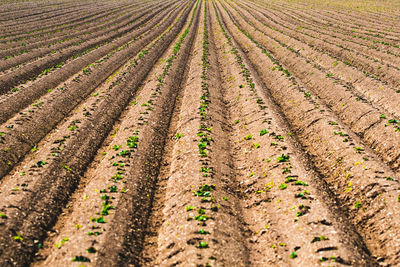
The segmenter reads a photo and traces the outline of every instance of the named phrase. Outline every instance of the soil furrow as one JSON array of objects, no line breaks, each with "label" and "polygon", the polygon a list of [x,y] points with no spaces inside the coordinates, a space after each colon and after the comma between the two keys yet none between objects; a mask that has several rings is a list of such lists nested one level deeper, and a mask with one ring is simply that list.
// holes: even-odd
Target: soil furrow
[{"label": "soil furrow", "polygon": [[[265,83],[264,90],[269,90],[274,100],[281,108],[283,113],[290,123],[304,149],[310,156],[317,171],[321,173],[327,183],[339,199],[339,203],[346,211],[348,217],[355,226],[374,257],[381,261],[389,264],[395,262],[397,258],[396,251],[391,249],[397,246],[396,241],[387,237],[399,231],[393,224],[383,225],[379,221],[390,220],[386,214],[396,214],[398,182],[393,173],[373,155],[371,150],[365,149],[356,136],[347,129],[339,124],[337,118],[314,99],[307,96],[302,83],[295,78],[291,78],[271,70],[275,64],[257,47],[248,38],[233,27],[227,14],[221,12],[227,27],[242,51],[244,46],[248,52],[246,56],[260,79],[260,84]],[[308,122],[316,120],[318,118],[322,118],[310,128],[305,128]],[[378,235],[376,229],[381,229]],[[264,56],[265,60],[261,60]]]},{"label": "soil furrow", "polygon": [[[12,36],[6,37],[0,43],[9,42],[14,42],[23,39],[28,39],[32,37],[37,38],[37,37],[47,33],[58,32],[56,31],[68,28],[72,26],[82,25],[83,24],[91,21],[95,18],[100,14],[104,13],[105,10],[121,9],[130,6],[126,4],[115,8],[109,8],[112,6],[100,6],[96,8],[91,8],[92,12],[88,14],[84,15],[80,15],[74,14],[72,17],[71,15],[64,19],[60,18],[60,20],[56,20],[57,17],[52,20],[55,20],[48,23],[52,23],[56,22],[55,25],[50,26],[50,27],[46,25],[46,27],[38,29],[37,24],[45,22],[41,19],[37,19],[39,20],[31,23],[37,26],[30,31],[28,27],[27,31],[25,30],[18,34]],[[92,11],[101,10],[100,12],[94,12]],[[18,25],[25,23],[23,22],[19,22]]]},{"label": "soil furrow", "polygon": [[[19,204],[22,208],[17,212],[9,215],[9,219],[3,229],[1,237],[2,249],[2,255],[8,255],[2,258],[3,263],[23,264],[29,262],[33,252],[37,249],[37,242],[42,240],[46,230],[54,224],[59,213],[68,200],[70,195],[75,189],[83,172],[91,161],[98,148],[116,120],[130,101],[133,93],[147,75],[153,66],[180,30],[188,14],[188,8],[181,20],[154,48],[144,60],[141,67],[128,75],[127,82],[115,86],[109,95],[93,114],[93,119],[80,127],[80,132],[69,141],[70,145],[65,148],[58,159],[41,175],[48,178],[36,184],[32,190],[35,194],[29,195]],[[11,244],[7,241],[15,234],[16,229],[25,236],[24,242]],[[50,211],[49,207],[50,203],[54,205]],[[26,217],[23,222],[21,216]]]},{"label": "soil furrow", "polygon": [[[25,45],[16,49],[24,49],[21,51],[17,50],[18,54],[16,55],[12,54],[12,50],[7,50],[2,53],[6,55],[5,61],[0,65],[0,70],[6,73],[8,69],[18,66],[23,63],[26,64],[44,56],[54,51],[59,52],[71,46],[75,46],[89,39],[94,39],[100,36],[106,36],[117,29],[124,30],[125,27],[137,22],[136,20],[141,21],[140,17],[145,17],[154,6],[149,5],[141,8],[137,7],[125,16],[123,16],[121,20],[118,19],[112,20],[108,23],[104,24],[99,21],[94,22],[96,26],[91,28],[90,25],[85,25],[84,30],[77,28],[70,32],[62,32],[62,37],[68,36],[68,38],[57,42],[51,41],[49,40],[44,42],[39,48],[31,49],[29,44],[23,43]],[[38,42],[33,45],[37,46]],[[164,7],[167,8],[168,4]]]},{"label": "soil furrow", "polygon": [[[251,78],[249,70],[245,66],[241,54],[228,38],[229,47],[225,47],[226,54],[229,50],[233,55],[229,56],[231,61],[236,59],[238,67],[227,69],[224,76],[229,82],[224,82],[226,86],[225,101],[229,104],[232,124],[230,134],[231,138],[230,143],[236,144],[232,151],[233,164],[234,168],[233,172],[240,185],[241,207],[244,211],[246,225],[250,228],[248,240],[251,251],[251,265],[263,266],[270,265],[291,265],[295,266],[313,264],[323,261],[335,261],[340,264],[347,265],[366,265],[372,261],[363,242],[354,229],[347,221],[345,217],[338,217],[337,214],[342,212],[332,197],[332,193],[320,179],[317,174],[309,169],[308,164],[301,158],[306,158],[296,147],[296,140],[292,138],[287,127],[281,127],[285,123],[283,119],[276,116],[280,110],[269,99],[257,94],[261,86]],[[242,79],[236,79],[234,73],[242,74]],[[321,236],[329,242],[315,241]],[[226,56],[220,55],[221,61],[227,61]],[[329,251],[326,247],[334,247],[335,252]],[[269,151],[263,151],[263,147],[270,147]],[[271,250],[262,251],[267,245]],[[330,238],[326,237],[324,233],[330,233]],[[226,62],[223,66],[233,66]],[[308,210],[303,214],[304,206]],[[327,251],[325,255],[320,252]],[[303,257],[303,253],[308,256]]]},{"label": "soil furrow", "polygon": [[[140,37],[159,24],[168,26],[168,20],[165,25],[162,20],[165,20],[171,16],[165,16],[170,12],[176,8],[173,6],[156,15],[151,21],[137,30],[132,32],[128,35],[118,40],[112,42],[78,58],[67,63],[59,69],[49,73],[39,80],[24,88],[19,88],[17,92],[10,94],[1,101],[2,105],[0,105],[0,123],[3,123],[10,119],[13,115],[30,104],[36,99],[54,88],[59,88],[63,82],[81,70],[86,68],[90,68],[91,64],[97,64],[102,57],[106,56],[110,53],[121,48],[125,45],[139,39]],[[176,15],[179,9],[173,12]]]},{"label": "soil furrow", "polygon": [[[319,96],[326,106],[336,113],[345,124],[354,132],[387,163],[395,170],[399,168],[399,163],[395,161],[400,152],[400,147],[395,146],[388,148],[386,143],[391,142],[396,145],[399,137],[397,130],[397,122],[394,118],[393,123],[384,120],[381,116],[385,111],[371,105],[363,101],[359,101],[360,99],[354,91],[348,89],[348,86],[338,84],[332,73],[324,73],[324,69],[315,64],[313,65],[306,59],[294,52],[287,52],[275,48],[273,44],[265,39],[266,36],[259,31],[254,31],[249,27],[246,26],[244,21],[240,18],[230,14],[237,24],[243,30],[252,38],[250,34],[255,36],[254,40],[262,49],[266,49],[279,61],[286,65],[288,69],[285,74],[290,76],[292,71],[304,83],[307,89]],[[385,136],[386,140],[382,140],[381,136]],[[393,107],[396,105],[387,101]],[[368,116],[361,116],[368,113]],[[356,120],[361,117],[363,120]],[[369,126],[374,123],[374,127]]]},{"label": "soil furrow", "polygon": [[[204,14],[200,19],[199,31],[194,46],[193,55],[190,65],[190,71],[182,90],[179,106],[179,112],[173,122],[173,130],[170,130],[171,139],[164,165],[160,173],[164,192],[158,192],[155,196],[155,202],[150,220],[152,224],[147,234],[141,265],[150,266],[157,266],[187,264],[192,266],[227,265],[244,266],[247,262],[247,254],[242,244],[243,239],[240,235],[240,214],[231,206],[231,202],[235,202],[235,196],[225,188],[225,184],[221,176],[221,168],[225,159],[214,154],[214,132],[218,133],[218,123],[214,123],[211,117],[216,115],[211,110],[215,109],[221,103],[216,99],[212,99],[212,87],[218,88],[217,80],[212,78],[215,69],[210,67],[214,62],[209,62],[207,21],[203,19],[208,16]],[[209,147],[205,149],[200,149],[200,143],[210,142]],[[191,150],[197,146],[202,155]]]},{"label": "soil furrow", "polygon": [[16,125],[9,129],[3,131],[0,156],[1,160],[0,177],[4,176],[24,155],[27,152],[36,144],[62,119],[81,101],[95,88],[99,85],[109,76],[125,63],[130,54],[136,54],[147,44],[153,40],[169,27],[171,23],[175,18],[171,15],[163,25],[143,38],[136,41],[119,53],[109,57],[106,68],[96,68],[92,71],[91,75],[82,80],[78,79],[74,81],[73,85],[69,86],[66,90],[62,90],[61,94],[54,98],[46,110],[40,110],[34,114],[35,115],[20,126]]},{"label": "soil furrow", "polygon": [[398,266],[400,258],[400,167],[400,56],[399,3],[387,0],[291,0],[84,0],[0,0],[0,266],[194,266]]},{"label": "soil furrow", "polygon": [[[64,30],[66,30],[74,28],[81,27],[87,23],[89,24],[98,19],[106,15],[112,14],[122,10],[120,9],[127,8],[129,11],[129,8],[138,8],[142,5],[135,4],[127,5],[116,8],[109,9],[110,13],[100,12],[99,15],[94,14],[86,18],[82,18],[78,16],[74,16],[70,17],[70,22],[63,26],[57,26],[54,28],[50,28],[46,30],[40,30],[26,33],[22,33],[17,36],[8,38],[6,37],[0,41],[1,47],[14,47],[21,44],[20,41],[25,41],[28,43],[33,42],[31,43],[37,42],[38,38],[48,36],[60,36]],[[75,23],[71,21],[78,17]]]},{"label": "soil furrow", "polygon": [[[36,76],[45,70],[60,64],[62,62],[69,58],[91,49],[95,48],[116,38],[118,38],[134,30],[151,19],[155,14],[163,9],[168,7],[168,3],[165,6],[155,10],[149,10],[143,11],[137,15],[130,18],[126,23],[126,25],[116,26],[102,30],[80,38],[70,40],[56,45],[55,50],[51,47],[35,50],[30,53],[23,54],[19,56],[5,60],[0,66],[0,71],[4,71],[25,62],[28,64],[22,68],[18,68],[10,73],[3,73],[0,85],[0,92],[4,92],[9,89],[18,84],[14,81],[26,81]],[[37,59],[32,62],[28,62],[33,59]]]},{"label": "soil furrow", "polygon": [[[361,38],[356,38],[352,35],[346,36],[348,35],[341,34],[334,30],[330,30],[332,31],[322,29],[315,26],[312,23],[306,22],[282,11],[278,15],[286,17],[284,20],[284,24],[291,23],[291,26],[303,33],[310,35],[315,35],[322,40],[326,39],[332,44],[343,43],[341,48],[350,49],[355,51],[363,55],[364,57],[386,62],[384,63],[394,65],[398,70],[399,66],[399,57],[398,52],[396,47],[391,47],[389,50],[389,46],[382,47],[383,44],[380,41],[379,43],[367,44],[360,42],[359,39],[364,40]],[[385,43],[390,44],[386,42],[382,42]]]},{"label": "soil furrow", "polygon": [[[384,83],[385,87],[389,86],[392,91],[398,91],[395,89],[399,84],[399,69],[387,64],[383,64],[367,56],[363,59],[360,54],[356,59],[351,53],[358,52],[344,47],[343,45],[328,41],[327,38],[317,38],[317,36],[302,31],[296,30],[299,26],[288,27],[287,23],[284,27],[276,21],[272,22],[273,20],[264,13],[260,13],[259,11],[251,11],[247,8],[246,8],[255,19],[261,20],[263,24],[270,29],[264,31],[266,33],[271,32],[268,35],[276,35],[270,30],[272,29],[277,30],[281,33],[295,39],[301,43],[307,44],[310,48],[323,54],[328,53],[330,57],[336,59],[336,63],[332,63],[329,67],[335,67],[339,64],[341,65],[335,70],[342,70],[342,66],[347,71],[353,71],[351,67],[354,67],[360,70],[359,77],[356,81],[370,78],[378,81]],[[320,61],[327,63],[326,60],[327,56],[322,56]],[[351,81],[349,74],[345,79]],[[318,60],[318,57],[312,57]]]},{"label": "soil furrow", "polygon": [[[77,191],[72,197],[70,202],[64,210],[64,215],[60,217],[50,236],[44,243],[45,250],[41,252],[39,257],[45,262],[38,261],[36,265],[68,265],[74,257],[81,255],[96,263],[96,257],[102,257],[98,253],[94,254],[85,250],[91,247],[97,249],[107,242],[102,233],[112,230],[110,224],[119,211],[111,208],[110,212],[105,210],[104,201],[115,207],[119,201],[123,201],[125,192],[122,188],[111,194],[100,193],[105,188],[110,188],[114,186],[122,187],[126,180],[125,172],[135,158],[135,145],[126,141],[137,137],[140,143],[142,129],[147,125],[150,114],[163,92],[161,81],[173,64],[161,60],[155,66],[144,83],[142,88],[139,88],[134,101],[124,112],[103,144],[84,176]],[[106,223],[96,224],[90,220],[99,215],[104,215]],[[163,58],[174,58],[174,47],[170,46]],[[52,246],[68,237],[68,241],[59,247]],[[123,167],[114,165],[117,159],[119,164],[124,163]],[[128,150],[130,154],[123,154]],[[75,226],[79,224],[79,229]]]},{"label": "soil furrow", "polygon": [[143,137],[139,144],[135,164],[128,171],[130,179],[125,184],[125,188],[127,189],[126,198],[133,201],[125,201],[118,204],[117,208],[120,214],[112,223],[111,227],[115,230],[115,234],[107,233],[107,238],[110,242],[106,244],[99,252],[104,256],[97,263],[100,265],[108,265],[125,263],[135,265],[139,264],[141,252],[143,248],[143,242],[145,235],[147,222],[150,215],[151,208],[154,195],[154,188],[157,182],[165,144],[176,103],[176,98],[181,90],[183,82],[185,78],[186,62],[188,62],[191,49],[197,29],[199,21],[199,14],[201,7],[201,3],[199,0],[196,5],[197,8],[194,14],[193,23],[185,32],[186,37],[180,49],[176,59],[177,62],[165,80],[165,88],[161,98],[150,115],[149,120],[153,123],[148,125],[143,131]]},{"label": "soil furrow", "polygon": [[93,17],[93,22],[89,23],[86,22],[84,25],[78,26],[71,26],[66,29],[62,30],[58,29],[57,34],[52,34],[43,38],[21,43],[20,42],[8,43],[6,45],[0,46],[0,57],[13,56],[20,54],[29,52],[34,49],[37,49],[46,45],[55,45],[53,44],[64,42],[71,38],[79,36],[90,33],[119,22],[123,20],[126,16],[133,15],[129,12],[135,12],[140,6],[135,5],[131,7],[127,7],[115,10],[113,9],[107,12],[102,12],[98,15]]}]

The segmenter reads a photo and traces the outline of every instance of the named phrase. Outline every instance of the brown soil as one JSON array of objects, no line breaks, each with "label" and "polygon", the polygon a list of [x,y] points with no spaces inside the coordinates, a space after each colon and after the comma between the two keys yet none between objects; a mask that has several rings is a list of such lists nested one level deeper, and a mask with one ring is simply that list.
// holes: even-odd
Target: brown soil
[{"label": "brown soil", "polygon": [[400,32],[396,29],[399,19],[380,1],[370,7],[356,8],[349,2],[330,1],[328,5],[307,1],[222,0],[152,1],[53,1],[6,3],[0,7],[0,55],[14,55],[0,63],[0,266],[324,266],[397,266],[400,260],[399,185],[400,164],[399,51]]}]

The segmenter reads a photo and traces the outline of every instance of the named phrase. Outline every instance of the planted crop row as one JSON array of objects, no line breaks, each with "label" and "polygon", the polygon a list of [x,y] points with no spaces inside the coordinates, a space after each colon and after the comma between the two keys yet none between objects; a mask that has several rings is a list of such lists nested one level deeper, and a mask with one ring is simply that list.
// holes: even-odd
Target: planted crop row
[{"label": "planted crop row", "polygon": [[[0,122],[4,122],[11,118],[17,112],[31,103],[40,96],[55,88],[62,86],[61,83],[78,72],[83,69],[94,69],[89,67],[88,66],[88,62],[94,62],[95,65],[109,58],[115,53],[121,51],[123,55],[128,55],[122,49],[129,49],[129,45],[145,37],[151,29],[155,30],[160,27],[162,28],[161,32],[168,27],[167,23],[171,21],[173,16],[177,14],[180,9],[174,10],[174,6],[158,14],[148,23],[142,27],[117,41],[110,43],[95,50],[90,53],[87,53],[69,62],[61,68],[51,69],[43,78],[36,81],[31,85],[25,88],[16,87],[11,91],[17,91],[4,100],[4,104],[0,106],[0,112],[4,115],[0,118]],[[92,81],[98,80],[98,77],[95,75]],[[111,71],[116,71],[113,67]],[[89,82],[88,84],[94,83],[93,82]],[[104,60],[100,58],[105,57]]]},{"label": "planted crop row", "polygon": [[[231,48],[225,48],[232,53],[242,76],[247,85],[243,85],[238,82],[231,82],[236,85],[227,97],[232,103],[234,123],[232,136],[235,136],[231,142],[237,144],[234,152],[235,164],[238,168],[237,175],[241,185],[241,197],[246,222],[250,227],[249,244],[251,255],[250,260],[261,264],[296,265],[311,261],[314,265],[325,261],[346,264],[362,263],[364,255],[360,250],[355,256],[353,251],[360,241],[345,233],[355,231],[350,228],[341,233],[343,224],[335,218],[336,214],[328,204],[320,204],[327,201],[328,195],[323,191],[327,190],[314,179],[308,175],[306,170],[296,158],[300,153],[291,145],[291,132],[286,136],[279,134],[280,129],[279,124],[269,110],[262,97],[257,94],[258,89],[255,81],[251,78],[250,71],[246,66],[241,53],[234,45],[235,40],[230,37],[219,17],[216,13],[221,29]],[[292,234],[300,230],[303,237],[301,241]],[[310,225],[314,225],[313,230],[302,231]],[[258,251],[262,248],[269,248],[264,252]],[[342,242],[340,238],[346,238],[347,242]],[[259,253],[265,255],[261,261]],[[261,214],[261,218],[253,214]]]},{"label": "planted crop row", "polygon": [[[84,210],[79,208],[79,218],[86,217],[89,223],[80,221],[69,229],[60,232],[60,237],[56,239],[56,250],[49,255],[47,253],[49,242],[54,243],[50,238],[37,244],[40,249],[40,257],[49,257],[46,262],[50,260],[50,265],[60,265],[71,264],[71,261],[78,262],[92,261],[98,248],[101,244],[104,231],[110,230],[108,226],[112,220],[114,213],[119,211],[115,207],[119,201],[124,199],[125,191],[124,187],[127,177],[125,172],[132,163],[130,158],[135,156],[135,150],[139,142],[138,136],[140,127],[148,124],[146,117],[152,109],[153,99],[157,95],[155,89],[149,100],[141,105],[137,105],[140,95],[132,102],[132,106],[144,109],[140,116],[131,127],[131,131],[127,130],[128,125],[122,126],[117,124],[109,135],[115,142],[109,149],[116,152],[111,154],[108,149],[103,154],[101,176],[107,175],[107,180],[100,178],[96,181],[91,179],[85,194],[81,203],[71,202],[75,205],[96,204],[95,208],[91,207]],[[161,35],[156,41],[146,47],[146,52],[141,52],[125,66],[106,80],[105,85],[112,81],[111,86],[106,90],[103,85],[97,89],[95,93],[82,103],[78,109],[61,125],[56,127],[59,133],[66,132],[70,134],[62,136],[47,136],[35,150],[36,161],[43,159],[40,167],[22,169],[18,172],[27,174],[32,180],[42,179],[43,171],[53,164],[54,157],[61,157],[62,151],[69,148],[72,143],[68,140],[73,140],[77,134],[86,134],[81,132],[82,128],[96,113],[98,107],[109,102],[109,94],[115,86],[126,83],[126,79],[130,80],[128,73],[132,73],[138,68],[155,46],[165,35]],[[87,245],[84,250],[80,251],[76,249],[68,250],[68,255],[62,260],[51,257],[65,249],[78,239],[82,242],[92,239],[99,245]],[[5,177],[6,182],[15,180],[16,188],[22,183],[23,189],[31,190],[36,185],[30,181],[18,182],[18,180],[23,180],[22,176],[17,175],[17,177]],[[8,207],[23,197],[26,193],[20,192],[16,200],[3,204]],[[85,184],[88,179],[86,171],[79,184]],[[74,219],[60,217],[59,220],[69,222]],[[51,149],[46,147],[46,143],[52,143],[55,139]],[[72,227],[76,234],[70,233]],[[93,172],[93,165],[88,171]],[[95,190],[89,190],[95,185]],[[27,156],[25,162],[30,160]],[[79,119],[82,115],[76,113],[83,114],[83,118]],[[27,167],[31,164],[24,163]],[[100,209],[95,213],[93,210]],[[117,141],[122,139],[123,143]],[[103,147],[108,145],[104,143]]]},{"label": "planted crop row", "polygon": [[[125,107],[129,103],[132,93],[130,88],[137,88],[141,82],[180,29],[179,24],[167,33],[148,55],[141,64],[141,68],[132,70],[128,75],[127,82],[118,84],[109,93],[106,100],[102,102],[92,115],[92,120],[86,122],[80,126],[80,130],[78,134],[69,140],[70,145],[63,150],[59,158],[44,171],[43,176],[46,180],[34,186],[33,191],[37,194],[28,196],[21,205],[21,210],[31,218],[23,221],[18,218],[19,214],[10,215],[10,222],[0,238],[2,243],[3,254],[8,256],[2,260],[5,262],[12,260],[22,263],[28,261],[33,252],[37,249],[34,240],[39,240],[43,239],[46,229],[50,226],[55,223],[57,216],[60,212],[60,208],[54,208],[64,206],[70,195],[78,183],[83,172],[86,167],[90,162],[105,136],[111,129],[114,121],[117,119]],[[22,248],[16,251],[14,246],[19,246],[18,242],[5,245],[13,235],[11,229],[17,229],[26,237],[21,242]],[[54,206],[49,210],[49,203],[53,203]],[[185,15],[181,18],[184,23]],[[92,138],[87,138],[88,134]],[[184,13],[188,14],[188,10]],[[51,192],[50,196],[47,192]]]},{"label": "planted crop row", "polygon": [[[188,60],[199,19],[199,2],[197,2],[193,10],[193,14],[188,26],[182,33],[174,45],[173,52],[171,58],[175,63],[171,66],[171,70],[164,82],[165,85],[154,109],[148,117],[148,121],[154,123],[145,127],[142,132],[142,137],[135,162],[135,166],[130,169],[128,176],[136,178],[128,181],[125,185],[128,190],[127,194],[129,198],[136,200],[131,202],[121,202],[117,208],[121,213],[112,223],[111,228],[117,231],[125,234],[122,236],[109,235],[108,238],[114,242],[105,244],[100,253],[106,253],[109,257],[100,259],[99,264],[104,265],[125,262],[125,258],[120,255],[129,255],[129,264],[139,265],[140,257],[144,246],[143,241],[146,234],[146,227],[150,214],[150,210],[155,193],[155,189],[161,165],[166,139],[178,96],[181,89],[184,78],[185,65]],[[182,26],[184,21],[179,22]]]},{"label": "planted crop row", "polygon": [[[107,68],[97,68],[93,70],[90,76],[83,80],[76,80],[72,86],[52,100],[51,105],[47,107],[47,110],[42,110],[34,114],[34,118],[15,129],[11,128],[7,132],[3,132],[5,140],[2,145],[2,157],[1,177],[5,175],[23,156],[30,149],[40,140],[70,111],[95,88],[99,85],[109,76],[125,63],[129,55],[138,53],[142,47],[152,41],[169,27],[174,18],[172,14],[167,19],[162,26],[141,38],[133,43],[128,48],[121,51],[123,53],[116,53],[108,59]],[[41,131],[32,132],[32,129],[36,129],[39,125]]]},{"label": "planted crop row", "polygon": [[[399,167],[397,161],[400,150],[395,145],[388,150],[385,141],[380,140],[379,135],[383,135],[390,140],[394,141],[398,138],[398,134],[389,127],[383,126],[388,123],[380,119],[380,115],[385,111],[358,100],[357,95],[344,86],[337,83],[337,79],[335,80],[331,79],[333,74],[325,73],[319,65],[310,66],[309,61],[303,59],[297,54],[293,52],[283,53],[277,50],[261,37],[261,33],[255,32],[255,36],[257,36],[257,40],[252,39],[262,49],[272,51],[274,55],[288,66],[302,80],[305,85],[311,92],[315,92],[327,105],[331,109],[341,118],[343,122],[362,138],[372,148],[390,165],[395,169]],[[248,33],[242,21],[240,25],[242,31]],[[299,62],[303,63],[300,68]]]},{"label": "planted crop row", "polygon": [[[327,53],[330,57],[336,59],[336,64],[332,66],[335,67],[339,64],[342,65],[335,69],[342,69],[339,67],[346,65],[345,69],[351,69],[346,66],[353,66],[360,70],[364,76],[375,80],[379,80],[385,83],[392,87],[396,87],[398,84],[398,68],[392,65],[383,64],[380,60],[374,59],[367,55],[361,56],[358,51],[349,48],[339,43],[330,41],[328,36],[326,35],[319,37],[315,35],[315,32],[306,31],[298,28],[298,26],[290,25],[287,24],[283,25],[283,21],[279,22],[275,19],[280,19],[276,17],[274,18],[264,12],[260,13],[259,11],[254,12],[250,12],[248,8],[246,8],[249,12],[251,16],[255,16],[256,13],[260,15],[255,17],[255,19],[261,20],[264,25],[269,28],[265,33],[273,31],[279,32],[309,46],[314,50],[324,54]],[[355,52],[360,56],[353,57]],[[320,61],[324,62],[325,55]],[[276,35],[272,33],[268,35]],[[350,80],[351,83],[354,79]]]},{"label": "planted crop row", "polygon": [[[397,204],[395,184],[389,179],[381,179],[377,172],[393,177],[391,171],[371,154],[363,149],[363,145],[356,144],[354,133],[334,134],[340,129],[346,129],[338,124],[337,118],[313,98],[309,97],[304,90],[304,85],[296,79],[285,77],[273,71],[273,64],[265,54],[267,52],[253,43],[251,51],[247,54],[251,63],[266,86],[271,92],[273,98],[281,107],[284,114],[299,137],[299,141],[315,162],[315,166],[337,195],[341,205],[346,208],[346,212],[353,223],[358,228],[359,232],[367,241],[371,239],[367,237],[373,234],[378,226],[380,218],[387,212],[394,212],[393,207]],[[366,242],[368,247],[372,252],[374,256],[383,257],[390,263],[396,260],[395,252],[390,249],[395,244],[386,244],[383,250],[383,243],[387,240],[384,236],[391,231],[398,231],[391,226],[384,230],[379,238],[379,248],[372,243]],[[248,47],[252,40],[237,29],[231,29],[235,39],[241,47]],[[332,130],[332,138],[327,136]],[[265,59],[260,62],[261,54]]]},{"label": "planted crop row", "polygon": [[384,65],[389,64],[398,69],[398,65],[399,61],[397,53],[394,53],[389,51],[385,51],[370,45],[366,45],[355,41],[349,40],[348,36],[341,36],[337,34],[332,34],[332,32],[318,28],[311,23],[305,23],[301,21],[294,20],[291,16],[288,16],[282,20],[279,16],[274,16],[283,22],[284,26],[294,29],[299,33],[307,35],[318,40],[320,39],[322,43],[326,43],[331,46],[336,47],[336,50],[345,50],[341,53],[347,54],[347,61],[351,61],[354,60],[354,53],[357,55],[361,55],[365,58],[370,61],[376,61],[385,62]]},{"label": "planted crop row", "polygon": [[112,10],[106,13],[102,13],[90,23],[85,23],[79,26],[70,26],[65,29],[58,29],[55,33],[47,34],[45,38],[39,38],[23,40],[19,40],[19,42],[8,43],[1,46],[0,56],[10,58],[22,54],[29,52],[33,49],[36,49],[51,45],[55,45],[59,43],[63,43],[68,41],[72,38],[92,33],[108,26],[109,27],[113,24],[123,21],[127,17],[134,14],[138,10],[140,6],[134,6],[123,10]]},{"label": "planted crop row", "polygon": [[[88,50],[95,48],[98,46],[111,41],[116,38],[120,37],[137,28],[143,23],[151,19],[156,13],[161,11],[162,7],[152,12],[150,10],[132,18],[131,17],[132,24],[125,26],[120,29],[116,26],[110,29],[112,31],[104,36],[100,33],[95,33],[93,39],[89,39],[89,41],[83,40],[78,41],[75,45],[70,46],[63,50],[58,51],[45,49],[44,53],[49,53],[48,56],[40,58],[22,68],[19,68],[10,73],[3,74],[1,83],[0,84],[0,92],[3,92],[19,84],[21,80],[23,81],[27,81],[49,68],[53,67],[70,58]],[[4,70],[28,60],[36,57],[36,54],[40,55],[40,51],[35,53],[22,55],[17,58],[13,58],[5,61],[0,69]],[[73,43],[73,39],[65,44],[61,45],[68,45],[70,42]],[[150,15],[146,16],[148,12]]]},{"label": "planted crop row", "polygon": [[[57,16],[56,13],[53,18],[47,14],[45,17],[49,19],[39,19],[31,21],[30,20],[26,21],[17,22],[17,25],[22,29],[18,32],[15,32],[8,35],[4,35],[0,43],[20,41],[24,39],[33,37],[35,38],[49,33],[58,32],[58,31],[66,28],[80,25],[85,24],[92,21],[101,16],[101,14],[107,15],[108,13],[104,11],[107,10],[114,11],[123,8],[127,8],[131,6],[141,6],[136,3],[132,4],[127,4],[116,7],[113,5],[101,5],[94,8],[89,8],[83,12],[76,12],[76,8],[71,12],[78,13],[73,15],[69,14],[64,16],[65,18]],[[41,27],[37,27],[39,23],[43,23]],[[20,27],[24,24],[27,27]]]},{"label": "planted crop row", "polygon": [[7,49],[1,52],[1,55],[4,55],[5,62],[1,66],[1,70],[6,70],[7,65],[13,64],[14,68],[20,65],[20,62],[26,64],[36,58],[39,58],[53,51],[59,52],[63,49],[69,46],[74,46],[78,45],[87,39],[93,39],[100,35],[106,35],[117,30],[130,25],[136,22],[135,20],[139,19],[149,13],[153,5],[148,5],[144,7],[135,7],[130,10],[126,11],[129,14],[118,14],[106,20],[96,20],[90,24],[86,24],[77,28],[71,28],[67,30],[59,30],[53,33],[46,34],[45,38],[38,38],[34,40],[24,40],[20,41],[16,44],[10,46],[15,47],[12,49]]}]

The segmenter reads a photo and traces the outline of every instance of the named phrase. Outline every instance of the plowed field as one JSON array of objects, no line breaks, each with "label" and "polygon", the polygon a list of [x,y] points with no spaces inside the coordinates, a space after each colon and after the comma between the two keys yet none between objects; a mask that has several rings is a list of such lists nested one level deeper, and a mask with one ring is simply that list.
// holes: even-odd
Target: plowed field
[{"label": "plowed field", "polygon": [[239,0],[165,0],[10,1],[0,0],[0,266],[400,266],[400,1]]}]

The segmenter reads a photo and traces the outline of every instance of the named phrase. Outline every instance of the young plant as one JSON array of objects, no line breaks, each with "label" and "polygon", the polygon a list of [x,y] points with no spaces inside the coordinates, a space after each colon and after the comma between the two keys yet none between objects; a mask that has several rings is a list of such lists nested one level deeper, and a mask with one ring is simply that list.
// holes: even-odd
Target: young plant
[{"label": "young plant", "polygon": [[282,155],[277,157],[277,161],[278,163],[283,162],[289,162],[289,156],[287,155],[282,154]]}]

